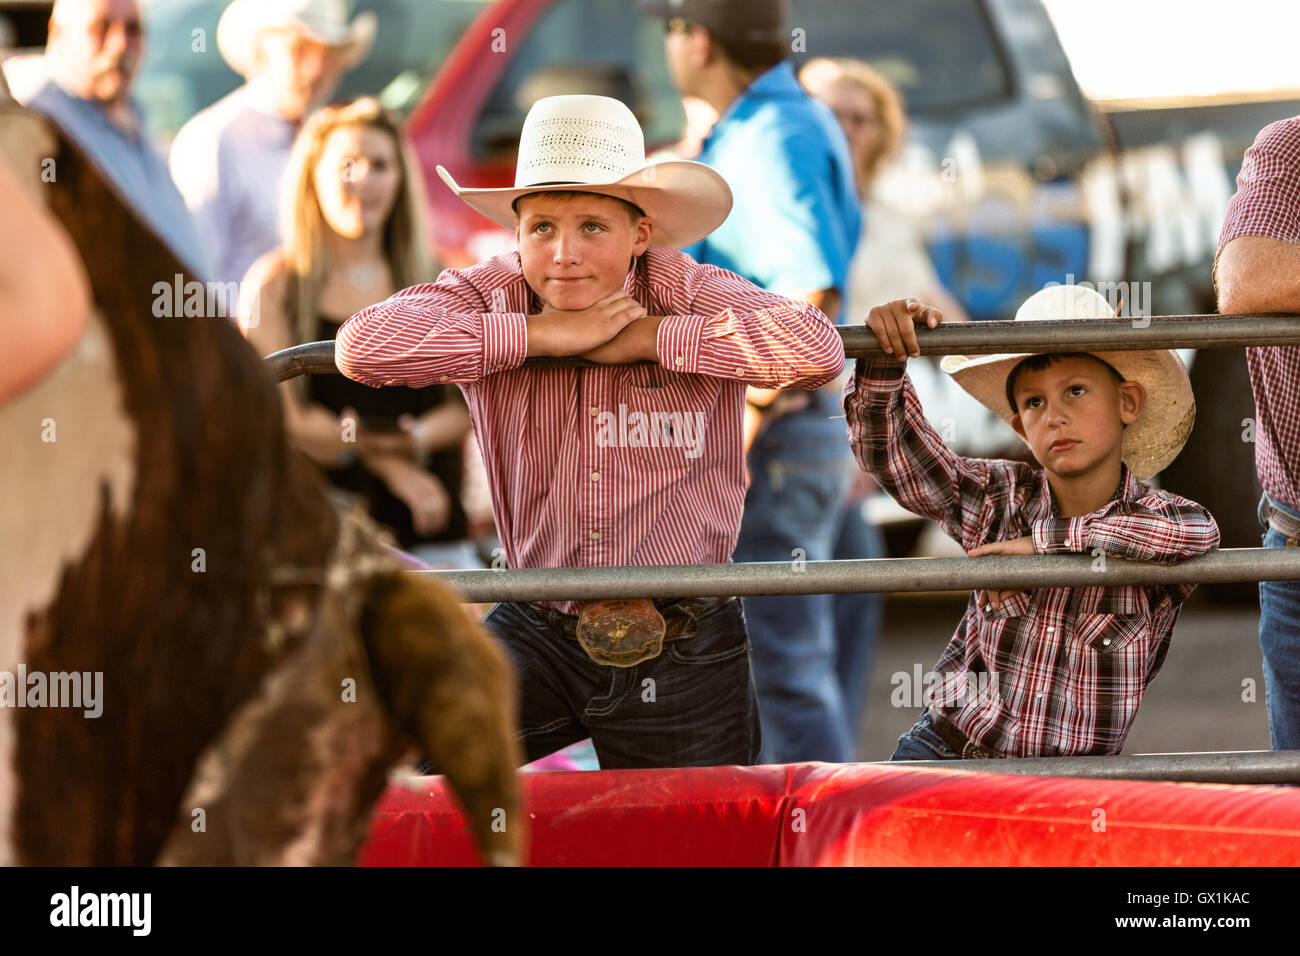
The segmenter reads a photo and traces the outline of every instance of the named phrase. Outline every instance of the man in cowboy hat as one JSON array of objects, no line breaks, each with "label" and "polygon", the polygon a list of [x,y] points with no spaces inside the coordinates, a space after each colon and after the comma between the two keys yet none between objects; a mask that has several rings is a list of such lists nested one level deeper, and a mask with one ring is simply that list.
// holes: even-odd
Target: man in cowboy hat
[{"label": "man in cowboy hat", "polygon": [[52,9],[44,61],[47,78],[24,104],[53,121],[94,163],[104,177],[115,186],[134,211],[169,247],[174,254],[201,278],[207,278],[209,262],[189,212],[163,160],[148,137],[140,108],[130,92],[144,49],[144,36],[136,0],[58,0]]},{"label": "man in cowboy hat", "polygon": [[[1104,567],[1105,556],[1167,563],[1207,552],[1219,543],[1218,527],[1203,507],[1143,483],[1175,458],[1191,430],[1195,408],[1187,371],[1173,350],[947,356],[940,365],[964,389],[1014,427],[1040,466],[955,455],[926,420],[905,372],[906,358],[920,355],[914,325],[938,326],[940,312],[909,298],[872,309],[866,323],[891,359],[860,360],[844,401],[851,444],[861,465],[905,508],[935,520],[971,555],[1086,552]],[[1027,591],[992,590],[972,595],[964,617],[934,671],[935,679],[926,690],[926,711],[903,738],[892,760],[1118,754],[1135,717],[1143,693],[1164,662],[1178,611],[1195,585],[1168,586],[1048,587]],[[1104,297],[1088,287],[1051,285],[1025,301],[1016,321],[1113,316]]]},{"label": "man in cowboy hat", "polygon": [[376,15],[364,12],[348,24],[342,0],[233,0],[218,22],[217,43],[224,60],[248,82],[188,120],[177,135],[170,153],[171,172],[210,247],[217,280],[238,283],[254,260],[279,244],[280,181],[300,125],[308,113],[332,94],[342,75],[364,60],[371,50],[376,28]]},{"label": "man in cowboy hat", "polygon": [[[510,568],[717,564],[729,561],[738,533],[746,486],[741,431],[747,386],[809,389],[831,381],[844,366],[842,341],[827,318],[813,306],[768,293],[729,271],[699,264],[677,250],[707,235],[728,216],[732,195],[721,175],[696,162],[667,162],[646,166],[642,130],[624,103],[601,96],[571,95],[541,99],[530,109],[522,133],[514,188],[464,189],[440,166],[437,172],[455,193],[490,220],[515,230],[519,251],[461,270],[446,270],[435,284],[412,287],[358,313],[338,332],[335,360],[344,375],[374,385],[456,382],[466,395],[490,481],[494,513]],[[530,761],[590,736],[603,768],[752,764],[758,755],[759,733],[744,618],[737,599],[691,598],[632,601],[502,603],[484,619],[510,650],[522,683],[521,735]],[[591,366],[525,366],[531,356],[582,356]]]}]

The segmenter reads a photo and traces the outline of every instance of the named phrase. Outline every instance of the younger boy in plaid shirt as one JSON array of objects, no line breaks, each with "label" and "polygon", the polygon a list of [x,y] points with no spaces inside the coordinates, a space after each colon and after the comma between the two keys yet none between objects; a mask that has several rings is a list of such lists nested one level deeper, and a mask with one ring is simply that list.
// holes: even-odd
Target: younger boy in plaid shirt
[{"label": "younger boy in plaid shirt", "polygon": [[[1214,519],[1198,504],[1142,483],[1175,458],[1190,431],[1195,409],[1186,370],[1174,351],[948,356],[941,365],[969,392],[1011,424],[1032,450],[1039,467],[1013,461],[966,458],[952,452],[926,420],[905,371],[906,357],[919,355],[914,323],[937,327],[942,314],[910,298],[874,308],[866,321],[890,359],[860,360],[844,398],[850,441],[860,465],[908,510],[937,521],[971,555],[1077,552],[1170,563],[1215,548],[1220,537]],[[1144,692],[1164,661],[1180,606],[1196,585],[1171,586],[1061,587],[975,593],[937,667],[938,695],[901,739],[892,760],[1115,754],[1122,748]],[[1105,317],[1112,314],[1105,299],[1089,288],[1051,286],[1027,300],[1016,320]]]}]

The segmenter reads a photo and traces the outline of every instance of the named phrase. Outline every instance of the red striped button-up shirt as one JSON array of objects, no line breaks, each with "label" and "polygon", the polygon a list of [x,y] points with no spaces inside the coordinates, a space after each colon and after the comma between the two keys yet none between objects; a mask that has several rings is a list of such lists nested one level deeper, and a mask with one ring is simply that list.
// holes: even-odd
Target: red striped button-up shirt
[{"label": "red striped button-up shirt", "polygon": [[[728,563],[737,539],[746,489],[742,431],[746,386],[815,389],[837,376],[844,366],[843,340],[817,308],[768,293],[729,271],[700,264],[677,250],[651,246],[629,273],[623,290],[651,315],[664,317],[657,333],[658,363],[591,367],[522,368],[527,349],[525,316],[541,312],[541,303],[526,284],[517,252],[462,270],[446,270],[435,283],[410,287],[352,317],[337,334],[335,363],[344,375],[369,385],[456,383],[466,397],[489,479],[495,519],[510,568]],[[555,602],[554,608],[577,614],[578,602]]]},{"label": "red striped button-up shirt", "polygon": [[[1053,587],[1019,592],[995,610],[979,605],[973,593],[963,618],[936,667],[924,702],[951,720],[966,737],[1002,755],[1016,757],[1119,753],[1145,690],[1165,660],[1180,606],[1196,585],[1163,586]],[[1112,500],[1087,516],[1060,518],[1043,468],[1012,461],[966,458],[953,453],[926,420],[916,394],[898,362],[861,360],[844,396],[850,441],[860,464],[906,509],[934,520],[967,551],[983,544],[1031,536],[1037,553],[1079,552],[1166,563],[1206,552],[1217,545],[1220,535],[1212,517],[1198,504],[1140,482],[1123,466],[1121,484]]]},{"label": "red striped button-up shirt", "polygon": [[[1237,180],[1237,190],[1230,203],[1220,232],[1219,250],[1239,236],[1264,236],[1290,243],[1300,243],[1300,116],[1276,122],[1262,130],[1246,153]],[[1262,487],[1271,497],[1294,508],[1300,508],[1300,346],[1263,346],[1247,348],[1246,355],[1257,411],[1257,423],[1254,431],[1256,468]]]}]

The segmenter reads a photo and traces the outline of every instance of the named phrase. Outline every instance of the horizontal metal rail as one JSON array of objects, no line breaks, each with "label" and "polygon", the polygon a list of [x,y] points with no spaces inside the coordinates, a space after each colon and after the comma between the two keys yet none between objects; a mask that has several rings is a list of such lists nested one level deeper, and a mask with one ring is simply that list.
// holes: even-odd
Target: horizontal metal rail
[{"label": "horizontal metal rail", "polygon": [[888,762],[892,766],[912,768],[973,770],[1009,774],[1102,779],[1121,779],[1188,783],[1269,785],[1300,784],[1300,751],[1243,751],[1237,752],[995,759],[954,761],[947,760]]},{"label": "horizontal metal rail", "polygon": [[[961,354],[972,355],[1004,352],[1130,350],[1157,348],[1232,348],[1256,345],[1300,345],[1300,315],[1267,314],[1263,315],[1185,315],[1139,318],[1050,320],[1033,322],[989,321],[947,324],[935,329],[917,328],[917,337],[923,355]],[[306,344],[277,352],[265,358],[278,382],[301,375],[336,373],[333,341]],[[872,332],[863,325],[838,327],[848,358],[885,357]],[[587,366],[594,364],[580,358],[529,358],[526,367]]]},{"label": "horizontal metal rail", "polygon": [[435,575],[471,603],[538,601],[582,601],[615,598],[676,598],[706,596],[961,591],[983,588],[1026,589],[1055,586],[1164,585],[1300,579],[1300,549],[1222,549],[1173,564],[1138,562],[1086,554],[939,558],[901,558],[657,566],[471,570],[410,572]]}]

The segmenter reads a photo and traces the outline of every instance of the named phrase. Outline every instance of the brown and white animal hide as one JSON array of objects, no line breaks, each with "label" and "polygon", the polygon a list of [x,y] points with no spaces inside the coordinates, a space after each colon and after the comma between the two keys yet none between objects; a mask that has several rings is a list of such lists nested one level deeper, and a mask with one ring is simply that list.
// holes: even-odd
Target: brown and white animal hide
[{"label": "brown and white animal hide", "polygon": [[[277,388],[231,322],[220,317],[156,318],[154,286],[186,271],[73,146],[31,113],[0,104],[0,154],[41,197],[78,247],[91,280],[96,317],[76,349],[40,381],[0,408],[0,440],[8,453],[0,472],[0,671],[102,673],[100,717],[78,708],[0,707],[0,864],[350,863],[365,837],[372,809],[395,763],[417,751],[433,759],[463,800],[479,846],[493,863],[516,860],[525,832],[518,802],[515,686],[503,656],[448,591],[431,580],[400,574],[372,524],[331,504],[316,468],[287,446]],[[505,829],[491,826],[497,810],[504,811]]]}]

